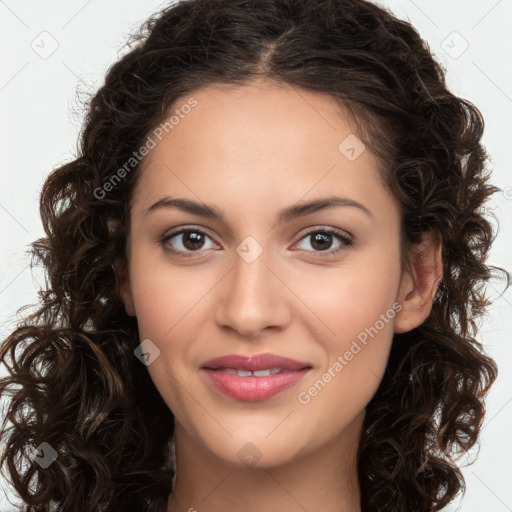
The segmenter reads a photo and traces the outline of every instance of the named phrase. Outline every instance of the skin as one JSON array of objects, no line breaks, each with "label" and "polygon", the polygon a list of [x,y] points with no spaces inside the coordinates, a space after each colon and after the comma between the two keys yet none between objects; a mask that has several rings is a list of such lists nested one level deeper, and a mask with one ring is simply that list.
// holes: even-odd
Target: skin
[{"label": "skin", "polygon": [[[199,102],[149,153],[132,199],[126,268],[120,291],[127,313],[137,317],[141,340],[150,338],[161,354],[147,367],[152,379],[176,418],[177,477],[167,511],[190,510],[213,512],[229,510],[260,511],[360,511],[356,458],[365,408],[379,386],[386,364],[394,332],[404,332],[422,323],[429,314],[441,266],[440,245],[430,235],[410,250],[411,270],[405,271],[400,256],[400,209],[378,172],[379,163],[368,147],[352,162],[337,147],[349,135],[357,131],[331,98],[281,84],[256,82],[243,86],[210,86],[191,95]],[[239,402],[214,390],[199,369],[203,363],[214,357],[230,354],[254,355],[268,352],[308,362],[313,368],[298,384],[270,399],[258,402]],[[298,393],[306,391],[348,350],[356,337],[394,307],[401,307],[368,342],[307,404],[298,402]],[[362,208],[348,205],[322,209],[281,223],[277,217],[283,208],[336,195],[358,203]],[[224,213],[225,221],[186,212],[174,207],[146,210],[164,196],[188,199],[216,207]],[[306,232],[311,228],[336,230],[353,242],[346,244],[335,236],[324,247],[337,253],[327,255]],[[264,251],[249,264],[235,250],[250,235]],[[199,229],[207,235],[195,246],[185,234],[160,242],[181,226]],[[260,458],[248,466],[239,456],[240,451]],[[172,254],[169,247],[189,255]],[[176,101],[176,106],[184,104],[189,97]]]}]

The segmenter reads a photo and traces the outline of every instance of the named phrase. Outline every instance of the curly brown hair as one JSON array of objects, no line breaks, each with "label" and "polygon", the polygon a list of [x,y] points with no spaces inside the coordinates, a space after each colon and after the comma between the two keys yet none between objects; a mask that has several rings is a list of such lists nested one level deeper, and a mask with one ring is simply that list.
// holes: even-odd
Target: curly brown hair
[{"label": "curly brown hair", "polygon": [[[417,242],[425,231],[435,231],[442,236],[443,276],[429,317],[418,329],[395,335],[386,372],[377,392],[368,405],[357,459],[363,511],[423,512],[440,510],[464,488],[464,479],[452,456],[475,445],[484,414],[484,398],[498,371],[476,338],[477,321],[489,305],[484,286],[495,270],[485,263],[495,234],[481,206],[498,189],[488,183],[487,155],[481,143],[484,123],[478,108],[447,90],[444,73],[415,29],[384,9],[364,0],[184,0],[152,16],[132,41],[128,52],[108,70],[104,84],[90,101],[77,158],[53,171],[44,183],[40,200],[40,212],[46,236],[31,243],[32,258],[44,266],[47,279],[37,311],[27,316],[2,343],[0,358],[11,374],[0,381],[0,395],[11,396],[0,438],[6,443],[1,462],[28,511],[101,512],[164,511],[175,471],[170,447],[175,418],[156,389],[146,369],[133,354],[139,342],[137,320],[125,314],[114,265],[125,260],[130,204],[140,162],[110,187],[105,186],[143,144],[149,133],[165,118],[177,98],[214,83],[242,85],[261,77],[331,96],[352,113],[360,128],[359,136],[380,159],[384,175],[403,212],[402,241],[405,245]],[[59,455],[45,470],[33,461],[30,450],[46,441]]]}]

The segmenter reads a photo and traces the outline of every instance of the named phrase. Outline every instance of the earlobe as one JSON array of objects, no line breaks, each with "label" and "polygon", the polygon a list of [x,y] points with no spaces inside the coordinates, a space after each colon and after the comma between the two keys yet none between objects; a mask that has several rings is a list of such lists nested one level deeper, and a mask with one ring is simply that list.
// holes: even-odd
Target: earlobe
[{"label": "earlobe", "polygon": [[408,252],[409,265],[403,272],[397,300],[403,307],[395,318],[395,333],[407,332],[422,324],[430,314],[437,289],[442,278],[442,244],[440,235],[433,232],[425,232],[421,242],[411,247]]}]

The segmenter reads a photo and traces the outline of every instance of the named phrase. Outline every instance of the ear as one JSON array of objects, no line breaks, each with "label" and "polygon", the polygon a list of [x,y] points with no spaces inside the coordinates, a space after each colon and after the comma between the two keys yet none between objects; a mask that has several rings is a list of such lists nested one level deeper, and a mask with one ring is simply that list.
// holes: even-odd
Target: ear
[{"label": "ear", "polygon": [[426,320],[432,309],[433,300],[442,277],[442,246],[441,237],[438,233],[430,232],[425,232],[420,243],[411,246],[408,251],[408,262],[403,271],[397,301],[403,306],[395,318],[395,333],[401,333],[407,332],[420,325]]},{"label": "ear", "polygon": [[114,264],[118,285],[118,291],[121,299],[124,305],[126,313],[130,316],[136,316],[129,276],[126,263],[121,263],[117,260]]},{"label": "ear", "polygon": [[[115,260],[113,266],[116,277],[118,292],[121,299],[124,305],[126,313],[130,316],[135,316],[135,309],[132,294],[128,268],[128,263],[126,258]],[[119,224],[117,220],[112,219],[108,219],[107,222],[108,229],[110,233],[115,231]]]}]

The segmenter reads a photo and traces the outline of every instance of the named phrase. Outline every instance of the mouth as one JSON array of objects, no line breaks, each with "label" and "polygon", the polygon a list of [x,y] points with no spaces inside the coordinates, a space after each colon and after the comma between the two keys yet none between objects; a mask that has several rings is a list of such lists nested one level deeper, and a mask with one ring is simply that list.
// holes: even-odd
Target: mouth
[{"label": "mouth", "polygon": [[280,371],[294,371],[306,368],[312,368],[309,363],[300,361],[286,357],[268,353],[248,357],[236,354],[218,357],[205,362],[201,367],[210,370],[223,370],[228,369],[238,371],[252,372],[277,370]]},{"label": "mouth", "polygon": [[218,371],[227,373],[241,377],[249,377],[253,376],[258,377],[267,377],[269,376],[292,371],[293,370],[289,370],[281,368],[275,368],[260,370],[256,370],[252,371],[233,368],[215,368],[217,369],[206,368],[214,371]]},{"label": "mouth", "polygon": [[201,368],[209,383],[217,391],[236,400],[251,402],[266,400],[273,397],[296,384],[313,367],[308,363],[299,361],[284,357],[271,354],[263,354],[250,357],[235,355],[224,356],[207,361]]}]

